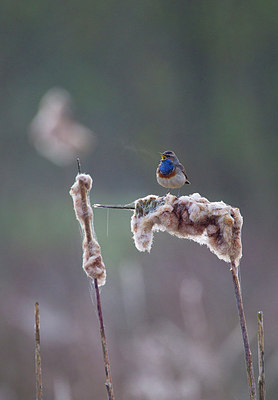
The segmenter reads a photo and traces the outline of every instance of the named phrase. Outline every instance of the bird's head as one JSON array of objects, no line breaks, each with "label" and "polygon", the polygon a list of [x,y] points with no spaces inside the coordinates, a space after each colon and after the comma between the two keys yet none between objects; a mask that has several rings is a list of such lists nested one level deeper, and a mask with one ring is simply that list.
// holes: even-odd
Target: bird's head
[{"label": "bird's head", "polygon": [[164,161],[168,159],[168,160],[172,161],[172,162],[177,160],[177,158],[174,152],[172,151],[166,151],[162,153],[160,153],[161,157],[161,161]]}]

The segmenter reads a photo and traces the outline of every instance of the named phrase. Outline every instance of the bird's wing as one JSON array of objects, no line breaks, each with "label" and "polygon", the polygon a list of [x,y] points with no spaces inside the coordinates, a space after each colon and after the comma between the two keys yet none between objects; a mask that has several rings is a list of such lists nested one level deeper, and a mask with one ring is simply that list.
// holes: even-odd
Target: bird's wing
[{"label": "bird's wing", "polygon": [[184,166],[180,163],[177,165],[177,168],[179,168],[185,176],[186,177],[186,181],[189,183],[190,183],[188,179],[188,177],[185,170]]}]

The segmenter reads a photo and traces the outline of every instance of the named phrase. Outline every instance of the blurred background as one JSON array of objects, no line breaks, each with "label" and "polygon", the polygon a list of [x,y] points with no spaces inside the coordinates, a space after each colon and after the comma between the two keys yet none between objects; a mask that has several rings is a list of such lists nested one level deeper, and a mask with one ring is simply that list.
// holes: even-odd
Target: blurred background
[{"label": "blurred background", "polygon": [[[278,52],[277,1],[128,1],[4,1],[0,4],[1,36],[0,77],[1,193],[0,366],[0,400],[35,398],[33,319],[35,301],[40,302],[44,398],[56,400],[105,399],[104,372],[95,304],[88,280],[81,268],[81,232],[74,216],[69,190],[77,173],[75,157],[80,155],[83,171],[91,174],[94,180],[91,203],[124,204],[148,194],[165,195],[165,190],[156,183],[155,173],[160,151],[174,150],[185,167],[192,185],[182,188],[181,195],[198,192],[212,201],[222,200],[239,208],[244,218],[241,273],[246,315],[257,377],[256,312],[264,310],[266,353],[266,378],[268,398],[274,398],[278,390],[277,255],[277,146]],[[96,209],[95,228],[107,269],[107,282],[101,293],[116,398],[127,400],[229,400],[249,398],[241,337],[229,266],[212,255],[207,248],[161,233],[157,234],[150,254],[139,253],[134,246],[130,229],[130,211]]]}]

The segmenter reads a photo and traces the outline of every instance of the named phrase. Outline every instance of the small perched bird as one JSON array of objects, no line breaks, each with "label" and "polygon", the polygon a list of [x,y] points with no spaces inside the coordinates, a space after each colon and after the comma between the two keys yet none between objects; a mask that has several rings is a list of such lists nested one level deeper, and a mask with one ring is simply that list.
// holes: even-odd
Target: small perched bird
[{"label": "small perched bird", "polygon": [[180,163],[177,157],[173,151],[166,151],[161,154],[161,160],[156,171],[157,182],[162,186],[166,188],[181,188],[185,184],[190,184],[189,180],[188,180],[184,166]]}]

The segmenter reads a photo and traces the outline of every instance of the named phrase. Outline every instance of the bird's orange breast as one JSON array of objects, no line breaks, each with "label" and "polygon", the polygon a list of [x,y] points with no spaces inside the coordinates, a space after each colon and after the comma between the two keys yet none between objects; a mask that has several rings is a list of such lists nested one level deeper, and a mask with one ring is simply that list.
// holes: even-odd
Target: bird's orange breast
[{"label": "bird's orange breast", "polygon": [[175,168],[170,174],[166,175],[163,175],[160,171],[158,167],[157,171],[157,175],[161,178],[169,179],[175,176],[176,176],[176,173]]}]

